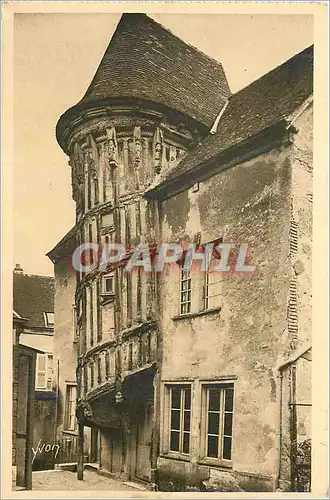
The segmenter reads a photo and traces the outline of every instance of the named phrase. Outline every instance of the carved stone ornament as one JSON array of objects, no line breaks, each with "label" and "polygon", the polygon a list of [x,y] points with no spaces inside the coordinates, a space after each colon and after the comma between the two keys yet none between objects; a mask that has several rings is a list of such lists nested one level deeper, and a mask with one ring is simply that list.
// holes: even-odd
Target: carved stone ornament
[{"label": "carved stone ornament", "polygon": [[123,395],[121,391],[117,391],[115,395],[115,400],[116,404],[122,404],[124,401]]},{"label": "carved stone ornament", "polygon": [[163,139],[161,130],[158,128],[156,129],[155,138],[155,142],[154,161],[154,165],[155,171],[158,175],[161,171],[162,165],[162,157],[163,143]]},{"label": "carved stone ornament", "polygon": [[141,160],[141,127],[139,126],[135,126],[137,127],[134,127],[133,137],[134,141],[134,165],[135,169],[139,169]]},{"label": "carved stone ornament", "polygon": [[114,127],[112,127],[108,129],[107,130],[108,147],[109,165],[111,167],[116,167],[117,165],[118,146],[116,136],[116,132]]},{"label": "carved stone ornament", "polygon": [[93,414],[91,406],[87,403],[85,403],[83,410],[83,412],[84,418],[91,419]]}]

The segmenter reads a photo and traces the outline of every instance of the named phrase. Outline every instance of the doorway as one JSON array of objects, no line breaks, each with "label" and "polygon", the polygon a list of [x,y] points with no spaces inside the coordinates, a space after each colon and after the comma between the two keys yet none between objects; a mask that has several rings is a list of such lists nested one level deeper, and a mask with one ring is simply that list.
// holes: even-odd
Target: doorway
[{"label": "doorway", "polygon": [[137,432],[136,455],[136,463],[135,476],[139,479],[148,482],[151,480],[151,458],[152,440],[153,418],[153,402],[148,401],[140,410],[137,416]]}]

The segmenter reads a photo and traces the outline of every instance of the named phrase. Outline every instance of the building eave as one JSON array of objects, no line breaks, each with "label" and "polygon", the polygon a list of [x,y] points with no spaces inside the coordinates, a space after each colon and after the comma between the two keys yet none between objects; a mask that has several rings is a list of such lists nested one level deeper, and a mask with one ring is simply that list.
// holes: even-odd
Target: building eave
[{"label": "building eave", "polygon": [[244,141],[238,143],[222,152],[218,155],[190,170],[188,170],[176,177],[165,180],[145,192],[145,198],[150,199],[164,200],[181,192],[191,187],[198,182],[201,182],[215,175],[220,172],[259,155],[283,144],[290,142],[290,133],[287,126],[288,124],[287,120],[283,119],[270,127],[251,137]]}]

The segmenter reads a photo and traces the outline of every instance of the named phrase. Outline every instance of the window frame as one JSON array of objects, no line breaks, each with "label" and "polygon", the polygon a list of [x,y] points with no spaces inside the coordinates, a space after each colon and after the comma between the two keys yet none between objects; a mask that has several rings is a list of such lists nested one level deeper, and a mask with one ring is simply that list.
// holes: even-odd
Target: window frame
[{"label": "window frame", "polygon": [[[179,280],[180,278],[179,287],[179,315],[186,315],[192,313],[192,282],[191,271],[190,267],[186,269],[184,267],[184,261],[180,266],[180,271]],[[182,300],[182,294],[187,294],[189,298],[188,300]],[[187,282],[187,289],[185,290],[182,285]],[[183,310],[184,306],[189,306],[188,309],[190,310]]]},{"label": "window frame", "polygon": [[[53,365],[54,361],[54,357],[52,353],[46,352],[42,354],[37,352],[36,364],[35,387],[35,391],[53,391],[53,376],[54,370]],[[44,374],[45,378],[45,382],[44,386],[38,385],[38,378],[40,373]],[[45,359],[45,369],[41,370],[39,367],[40,359]],[[50,382],[50,387],[48,387],[48,382]],[[49,361],[51,357],[51,362]],[[50,365],[52,365],[51,367],[50,369]]]},{"label": "window frame", "polygon": [[[162,454],[187,461],[190,461],[191,455],[191,449],[193,417],[193,385],[191,381],[175,381],[171,382],[166,382],[163,387],[164,395],[164,404],[162,414],[163,423],[162,442]],[[181,389],[180,400],[181,404],[180,417],[180,438],[179,436],[180,444],[179,451],[171,450],[171,418],[172,410],[171,399],[172,389]],[[189,443],[189,452],[183,452],[183,436],[186,431],[184,429],[184,411],[190,411]],[[190,410],[184,408],[184,390],[190,389]]]},{"label": "window frame", "polygon": [[[77,402],[77,383],[66,383],[65,402],[64,428],[64,432],[66,432],[77,433],[78,425],[76,414]],[[76,395],[73,407],[75,413],[69,412],[70,406],[73,401],[74,400],[69,399],[70,393],[73,388],[75,388],[75,395]],[[73,415],[74,415],[74,425],[72,429],[69,424],[70,420]]]},{"label": "window frame", "polygon": [[[109,272],[111,273],[104,274],[102,277],[102,295],[107,296],[111,296],[115,294],[115,273],[113,272]],[[112,285],[111,290],[107,290],[106,285],[107,280],[111,280],[112,281]]]},{"label": "window frame", "polygon": [[[200,425],[199,462],[205,464],[232,468],[233,458],[234,428],[235,402],[235,384],[233,379],[228,380],[208,381],[201,382],[201,402]],[[208,395],[210,389],[219,389],[220,393],[219,425],[218,444],[218,457],[211,457],[207,455],[208,435],[212,435],[208,431],[208,426],[209,400]],[[225,413],[231,413],[232,415],[231,436],[226,436],[224,433],[224,417]],[[225,389],[233,389],[232,411],[225,410]],[[230,451],[231,455],[230,459],[223,458],[223,447],[224,437],[231,437],[231,445]],[[219,451],[221,447],[221,456],[219,456]],[[218,413],[215,410],[214,413]]]},{"label": "window frame", "polygon": [[211,273],[213,275],[219,272],[220,271],[214,271],[210,265],[209,266],[208,268],[204,273],[203,297],[203,309],[204,311],[211,310],[217,307],[220,307],[221,303],[220,305],[221,300],[220,299],[219,304],[215,305],[212,307],[210,307],[210,299],[221,296],[221,292],[210,296],[209,291],[210,287],[221,284],[221,282],[220,275],[218,281],[210,282],[210,277]]},{"label": "window frame", "polygon": [[[49,312],[44,311],[43,313],[44,315],[44,320],[46,328],[54,328],[54,312],[49,311]],[[53,317],[53,322],[50,322],[49,319],[48,315],[52,315]]]}]

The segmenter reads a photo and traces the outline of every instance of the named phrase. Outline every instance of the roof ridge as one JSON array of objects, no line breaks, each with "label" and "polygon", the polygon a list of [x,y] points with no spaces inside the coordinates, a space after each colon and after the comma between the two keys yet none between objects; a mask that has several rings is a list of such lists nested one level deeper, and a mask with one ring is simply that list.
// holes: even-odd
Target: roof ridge
[{"label": "roof ridge", "polygon": [[38,274],[22,273],[12,273],[16,276],[20,276],[31,277],[45,278],[55,280],[55,278],[54,276],[42,275]]},{"label": "roof ridge", "polygon": [[260,76],[255,80],[254,80],[244,87],[228,97],[228,99],[230,99],[234,97],[240,93],[244,91],[264,78],[287,64],[294,59],[298,57],[303,53],[306,52],[311,51],[312,48],[314,48],[314,44],[312,44],[284,61],[282,62],[284,63],[279,64]]}]

